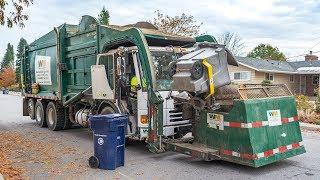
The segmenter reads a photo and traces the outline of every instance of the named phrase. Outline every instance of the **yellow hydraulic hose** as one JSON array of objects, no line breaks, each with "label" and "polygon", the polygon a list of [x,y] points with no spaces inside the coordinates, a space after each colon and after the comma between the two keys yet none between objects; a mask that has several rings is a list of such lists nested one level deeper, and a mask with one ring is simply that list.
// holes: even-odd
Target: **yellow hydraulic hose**
[{"label": "yellow hydraulic hose", "polygon": [[203,59],[202,64],[203,62],[203,64],[207,69],[208,76],[209,82],[209,93],[207,97],[206,98],[206,99],[214,94],[215,90],[215,88],[213,80],[213,69],[212,65],[208,63],[206,59]]}]

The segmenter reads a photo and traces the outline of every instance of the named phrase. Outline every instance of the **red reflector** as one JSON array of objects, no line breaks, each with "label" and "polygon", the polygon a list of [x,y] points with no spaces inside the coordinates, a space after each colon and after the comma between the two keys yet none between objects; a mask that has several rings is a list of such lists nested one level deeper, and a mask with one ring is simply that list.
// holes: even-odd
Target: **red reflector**
[{"label": "red reflector", "polygon": [[287,148],[286,146],[283,146],[279,147],[279,152],[283,153],[284,152],[288,149]]},{"label": "red reflector", "polygon": [[252,122],[252,127],[261,127],[262,125],[262,121],[258,121],[260,122]]},{"label": "red reflector", "polygon": [[269,151],[265,151],[264,154],[265,157],[269,157],[269,156],[273,155],[273,150],[267,150]]},{"label": "red reflector", "polygon": [[232,155],[232,151],[228,150],[223,150],[223,154],[228,155]]},{"label": "red reflector", "polygon": [[254,159],[253,156],[254,155],[248,154],[241,154],[240,157],[244,159]]},{"label": "red reflector", "polygon": [[289,121],[289,119],[287,118],[282,118],[282,123],[288,123]]},{"label": "red reflector", "polygon": [[296,143],[292,144],[293,149],[294,148],[296,148],[300,147],[299,143]]},{"label": "red reflector", "polygon": [[237,122],[229,122],[229,126],[232,127],[236,127],[240,128],[241,127],[241,123]]}]

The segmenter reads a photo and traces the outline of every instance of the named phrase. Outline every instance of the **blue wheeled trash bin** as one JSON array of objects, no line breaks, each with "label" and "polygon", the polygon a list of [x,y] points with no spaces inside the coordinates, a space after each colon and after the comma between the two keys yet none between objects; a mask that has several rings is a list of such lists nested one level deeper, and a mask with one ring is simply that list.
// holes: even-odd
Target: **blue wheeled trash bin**
[{"label": "blue wheeled trash bin", "polygon": [[125,148],[125,137],[128,119],[127,115],[115,114],[110,114],[108,115],[100,115],[90,116],[89,120],[90,122],[90,127],[93,132],[94,148],[94,156],[89,158],[89,163],[90,167],[102,169],[113,170],[120,166],[124,166]]}]

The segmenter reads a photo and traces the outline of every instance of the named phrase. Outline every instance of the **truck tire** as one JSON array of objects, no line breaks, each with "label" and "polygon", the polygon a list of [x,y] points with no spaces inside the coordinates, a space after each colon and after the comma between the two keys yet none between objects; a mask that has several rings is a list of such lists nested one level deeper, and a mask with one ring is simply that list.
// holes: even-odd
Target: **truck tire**
[{"label": "truck tire", "polygon": [[31,98],[28,100],[28,106],[27,108],[29,116],[33,121],[36,117],[35,116],[35,100]]},{"label": "truck tire", "polygon": [[103,108],[102,109],[99,114],[103,115],[112,114],[116,113],[116,112],[112,107],[108,106],[107,106]]},{"label": "truck tire", "polygon": [[38,126],[43,127],[47,127],[46,119],[45,110],[46,104],[45,102],[37,101],[35,105],[35,115],[36,119],[35,117]]},{"label": "truck tire", "polygon": [[53,131],[57,131],[62,130],[65,126],[66,117],[65,116],[65,110],[63,107],[59,107],[59,105],[56,106],[56,104],[52,102],[50,102],[47,107],[46,110],[46,118],[47,124],[49,129]]},{"label": "truck tire", "polygon": [[63,130],[67,130],[71,128],[72,128],[73,123],[71,122],[67,114],[66,114],[65,118],[66,118],[63,128]]}]

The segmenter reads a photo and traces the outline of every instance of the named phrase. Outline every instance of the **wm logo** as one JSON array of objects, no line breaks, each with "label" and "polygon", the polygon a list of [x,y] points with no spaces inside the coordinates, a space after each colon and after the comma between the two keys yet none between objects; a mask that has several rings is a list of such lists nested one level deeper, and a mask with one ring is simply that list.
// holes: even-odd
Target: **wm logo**
[{"label": "wm logo", "polygon": [[279,114],[278,113],[280,112],[276,111],[271,111],[270,113],[269,111],[269,116],[274,117],[274,116],[278,116]]},{"label": "wm logo", "polygon": [[47,61],[43,59],[40,59],[38,62],[38,67],[41,68],[46,68],[47,64]]}]

